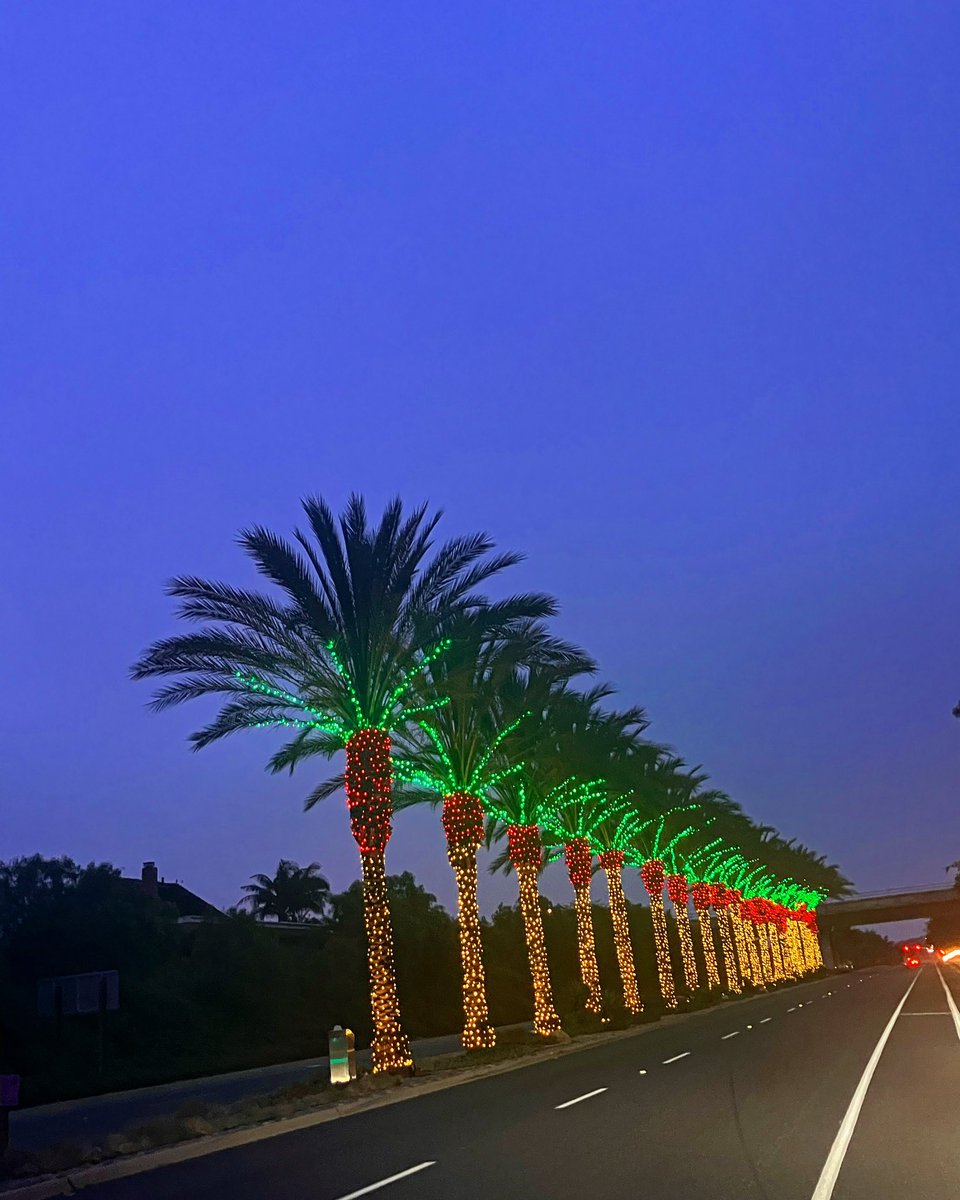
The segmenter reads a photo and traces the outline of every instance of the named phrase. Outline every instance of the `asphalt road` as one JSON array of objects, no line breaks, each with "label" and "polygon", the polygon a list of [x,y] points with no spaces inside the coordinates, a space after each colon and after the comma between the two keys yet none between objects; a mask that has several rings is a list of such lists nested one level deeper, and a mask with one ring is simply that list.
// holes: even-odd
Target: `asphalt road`
[{"label": "asphalt road", "polygon": [[96,1200],[207,1200],[228,1196],[233,1200],[348,1200],[364,1194],[391,1200],[490,1197],[594,1199],[642,1196],[644,1200],[852,1200],[956,1200],[960,1193],[960,1145],[956,1136],[960,1082],[960,1017],[952,1014],[941,977],[960,995],[957,969],[929,967],[916,974],[897,969],[837,977],[658,1025],[638,1036],[469,1084],[89,1190]]}]

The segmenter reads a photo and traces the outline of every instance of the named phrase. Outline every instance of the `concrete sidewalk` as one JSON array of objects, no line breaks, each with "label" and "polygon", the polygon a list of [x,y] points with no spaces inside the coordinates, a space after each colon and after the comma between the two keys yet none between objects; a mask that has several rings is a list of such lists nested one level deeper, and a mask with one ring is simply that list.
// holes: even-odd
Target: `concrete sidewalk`
[{"label": "concrete sidewalk", "polygon": [[[61,1141],[86,1142],[156,1118],[175,1114],[185,1103],[192,1101],[225,1104],[269,1093],[328,1071],[328,1058],[319,1057],[218,1075],[101,1095],[14,1111],[10,1121],[10,1147],[22,1150],[37,1150]],[[459,1033],[414,1041],[413,1050],[416,1057],[455,1052],[460,1047]],[[369,1049],[357,1053],[361,1066],[369,1066]]]}]

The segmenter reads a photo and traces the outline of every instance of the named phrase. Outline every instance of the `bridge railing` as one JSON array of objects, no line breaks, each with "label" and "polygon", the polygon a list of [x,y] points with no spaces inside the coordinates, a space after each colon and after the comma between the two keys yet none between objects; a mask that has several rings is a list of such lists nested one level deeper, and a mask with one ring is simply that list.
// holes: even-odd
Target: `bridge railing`
[{"label": "bridge railing", "polygon": [[939,882],[930,884],[911,886],[903,886],[882,891],[860,892],[854,892],[842,897],[829,899],[821,902],[825,905],[854,901],[880,899],[895,896],[929,892],[947,892],[955,890],[953,883]]}]

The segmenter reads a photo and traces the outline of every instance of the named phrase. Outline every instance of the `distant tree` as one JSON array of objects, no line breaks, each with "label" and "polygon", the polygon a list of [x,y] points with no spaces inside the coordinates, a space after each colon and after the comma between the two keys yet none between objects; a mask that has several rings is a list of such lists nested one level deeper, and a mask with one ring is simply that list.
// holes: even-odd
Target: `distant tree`
[{"label": "distant tree", "polygon": [[251,877],[253,882],[242,888],[246,894],[240,902],[259,918],[275,918],[280,921],[303,922],[325,916],[330,904],[330,884],[320,873],[320,863],[314,862],[303,868],[291,860],[280,860],[273,877],[261,873]]},{"label": "distant tree", "polygon": [[885,964],[895,965],[900,962],[901,956],[898,946],[882,935],[870,930],[852,928],[834,931],[834,946],[838,958],[849,962],[856,968]]},{"label": "distant tree", "polygon": [[118,869],[106,863],[81,866],[69,858],[49,859],[35,855],[0,863],[0,948],[14,973],[32,982],[38,977],[115,968],[136,973],[146,972],[166,955],[175,935],[177,910],[146,895],[138,884],[122,879]]}]

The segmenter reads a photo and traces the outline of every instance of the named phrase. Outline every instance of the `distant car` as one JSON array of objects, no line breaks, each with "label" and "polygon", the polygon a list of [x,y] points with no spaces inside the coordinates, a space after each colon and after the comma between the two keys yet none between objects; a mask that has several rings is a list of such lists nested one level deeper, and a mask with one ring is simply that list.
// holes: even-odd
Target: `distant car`
[{"label": "distant car", "polygon": [[835,969],[840,972],[849,972],[855,970],[852,962],[845,960],[838,960]]},{"label": "distant car", "polygon": [[916,969],[933,954],[932,948],[922,943],[907,943],[902,944],[901,949],[903,956],[903,965],[909,969]]}]

